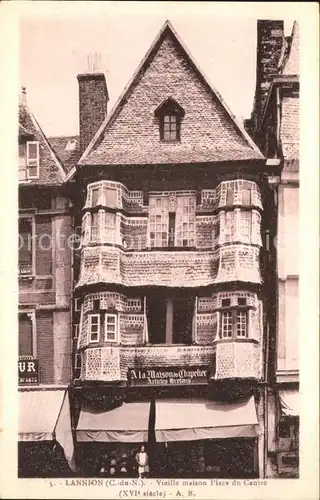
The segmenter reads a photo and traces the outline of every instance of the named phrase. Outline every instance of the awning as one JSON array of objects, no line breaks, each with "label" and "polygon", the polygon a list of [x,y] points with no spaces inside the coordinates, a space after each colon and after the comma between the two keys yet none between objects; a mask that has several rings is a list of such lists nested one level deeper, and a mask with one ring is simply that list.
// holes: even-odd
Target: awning
[{"label": "awning", "polygon": [[155,427],[156,441],[160,442],[181,441],[243,437],[253,437],[257,436],[257,429],[258,423],[254,399],[252,396],[249,400],[241,403],[222,403],[206,400],[156,400],[156,420]]},{"label": "awning", "polygon": [[299,416],[299,391],[296,389],[292,389],[288,390],[281,390],[279,391],[279,395],[281,410],[283,415],[288,416]]},{"label": "awning", "polygon": [[70,467],[74,470],[74,447],[71,424],[69,397],[66,389],[51,389],[35,390],[31,389],[19,391],[19,441],[41,441],[56,440],[62,447]]},{"label": "awning", "polygon": [[150,402],[138,402],[136,403],[124,403],[119,407],[115,409],[107,411],[98,411],[94,409],[84,408],[81,411],[77,428],[77,441],[82,442],[134,442],[138,443],[148,441],[148,423],[150,408]]}]

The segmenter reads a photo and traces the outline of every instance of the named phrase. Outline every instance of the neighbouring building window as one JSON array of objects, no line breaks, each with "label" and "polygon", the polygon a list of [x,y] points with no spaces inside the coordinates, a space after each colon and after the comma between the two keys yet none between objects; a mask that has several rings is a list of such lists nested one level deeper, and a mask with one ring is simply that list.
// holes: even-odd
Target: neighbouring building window
[{"label": "neighbouring building window", "polygon": [[27,177],[30,179],[39,177],[39,142],[37,141],[31,141],[26,143],[27,161]]},{"label": "neighbouring building window", "polygon": [[25,217],[19,219],[19,275],[28,275],[33,274],[34,270],[33,259],[33,222],[32,218],[23,218]]},{"label": "neighbouring building window", "polygon": [[19,322],[19,356],[34,356],[34,346],[33,323],[33,318],[32,313],[20,313],[18,318]]},{"label": "neighbouring building window", "polygon": [[195,298],[186,296],[185,295],[168,297],[162,296],[158,293],[150,293],[147,297],[147,314],[149,342],[152,344],[191,344],[193,340],[193,323],[195,308]]},{"label": "neighbouring building window", "polygon": [[100,314],[92,314],[90,315],[89,316],[89,334],[90,342],[99,342],[100,334]]},{"label": "neighbouring building window", "polygon": [[167,247],[168,245],[169,214],[169,200],[167,196],[160,197],[154,196],[150,196],[149,205],[149,231],[150,247]]},{"label": "neighbouring building window", "polygon": [[237,339],[248,338],[248,311],[245,307],[243,308],[235,308],[221,311],[221,326],[220,337],[223,339]]},{"label": "neighbouring building window", "polygon": [[177,196],[176,220],[175,237],[175,245],[183,247],[195,247],[195,222],[196,200],[196,196]]},{"label": "neighbouring building window", "polygon": [[117,316],[113,314],[106,314],[105,317],[105,341],[110,342],[116,342],[117,338]]}]

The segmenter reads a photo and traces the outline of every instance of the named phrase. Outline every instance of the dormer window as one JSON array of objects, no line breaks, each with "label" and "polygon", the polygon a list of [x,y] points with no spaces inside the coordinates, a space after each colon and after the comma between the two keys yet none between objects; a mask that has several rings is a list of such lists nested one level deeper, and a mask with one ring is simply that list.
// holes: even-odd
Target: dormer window
[{"label": "dormer window", "polygon": [[173,98],[169,98],[161,104],[155,111],[155,117],[159,119],[159,126],[160,140],[164,142],[176,142],[180,141],[181,133],[181,122],[184,115],[184,110]]}]

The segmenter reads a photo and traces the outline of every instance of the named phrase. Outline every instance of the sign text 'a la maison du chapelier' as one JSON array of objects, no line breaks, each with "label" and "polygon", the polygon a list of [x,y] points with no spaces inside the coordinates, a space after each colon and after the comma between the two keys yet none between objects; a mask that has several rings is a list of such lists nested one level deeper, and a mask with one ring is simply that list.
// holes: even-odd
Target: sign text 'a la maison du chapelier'
[{"label": "sign text 'a la maison du chapelier'", "polygon": [[196,367],[189,367],[185,368],[173,367],[157,367],[148,369],[146,368],[128,368],[128,381],[130,386],[154,386],[177,385],[206,385],[208,381],[208,368],[204,366],[198,366]]}]

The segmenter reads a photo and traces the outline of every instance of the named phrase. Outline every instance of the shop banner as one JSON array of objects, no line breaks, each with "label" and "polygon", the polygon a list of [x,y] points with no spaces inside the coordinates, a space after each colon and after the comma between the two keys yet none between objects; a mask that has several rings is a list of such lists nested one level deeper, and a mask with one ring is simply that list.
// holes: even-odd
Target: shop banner
[{"label": "shop banner", "polygon": [[18,381],[19,385],[32,385],[39,384],[39,364],[37,359],[31,358],[19,358],[18,363]]},{"label": "shop banner", "polygon": [[190,385],[206,385],[208,382],[208,366],[196,366],[194,367],[188,367],[184,368],[178,367],[164,367],[142,368],[128,368],[128,382],[129,386],[147,386]]}]

